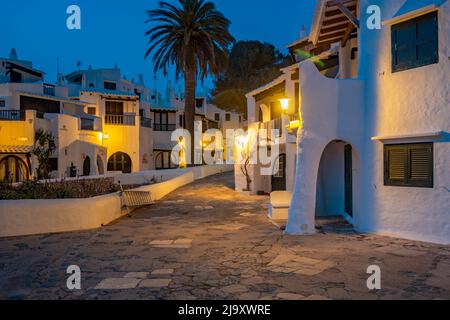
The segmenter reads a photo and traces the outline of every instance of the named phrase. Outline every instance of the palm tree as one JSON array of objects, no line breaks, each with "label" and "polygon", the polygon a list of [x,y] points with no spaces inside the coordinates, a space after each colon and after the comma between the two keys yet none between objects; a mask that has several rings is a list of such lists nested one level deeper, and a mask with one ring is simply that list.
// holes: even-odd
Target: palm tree
[{"label": "palm tree", "polygon": [[175,65],[176,77],[183,76],[185,85],[185,114],[186,128],[191,135],[191,160],[194,154],[194,121],[196,100],[195,95],[197,83],[197,76],[202,82],[209,74],[218,75],[226,66],[230,46],[235,40],[229,31],[230,21],[221,13],[217,11],[213,3],[202,0],[179,0],[178,6],[163,1],[159,1],[159,8],[147,11],[149,18],[146,22],[155,24],[144,34],[148,37],[148,49],[145,55],[146,59],[153,51],[154,71],[163,70],[166,75],[169,65]]}]

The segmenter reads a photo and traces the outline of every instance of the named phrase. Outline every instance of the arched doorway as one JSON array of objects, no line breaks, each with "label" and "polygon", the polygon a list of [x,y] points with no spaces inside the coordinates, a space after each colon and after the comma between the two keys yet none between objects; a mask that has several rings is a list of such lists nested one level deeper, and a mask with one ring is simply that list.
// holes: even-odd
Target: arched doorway
[{"label": "arched doorway", "polygon": [[101,156],[98,155],[97,158],[97,165],[98,173],[99,175],[103,175],[104,173],[104,166],[103,161],[101,157]]},{"label": "arched doorway", "polygon": [[24,161],[19,158],[15,156],[7,156],[0,161],[0,181],[6,181],[14,183],[15,182],[20,182],[28,180],[29,176],[29,171],[27,166]]},{"label": "arched doorway", "polygon": [[277,159],[274,165],[273,174],[271,178],[272,187],[272,191],[285,191],[286,189],[286,154],[280,154],[280,155]]},{"label": "arched doorway", "polygon": [[90,174],[91,168],[91,164],[90,157],[88,156],[86,156],[83,163],[83,176],[89,176]]},{"label": "arched doorway", "polygon": [[320,162],[317,179],[316,194],[316,217],[342,216],[351,223],[353,223],[354,212],[357,212],[356,204],[358,188],[359,170],[359,159],[352,145],[342,140],[337,140],[328,144],[324,150]]},{"label": "arched doorway", "polygon": [[123,173],[131,173],[132,171],[132,162],[130,156],[129,157],[126,153],[120,152],[115,152],[108,160],[107,170],[110,171],[120,171]]}]

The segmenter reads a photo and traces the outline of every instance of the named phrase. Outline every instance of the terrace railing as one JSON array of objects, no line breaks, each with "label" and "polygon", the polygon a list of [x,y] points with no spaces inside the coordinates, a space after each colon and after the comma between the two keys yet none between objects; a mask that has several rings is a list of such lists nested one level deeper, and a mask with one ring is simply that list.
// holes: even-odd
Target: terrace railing
[{"label": "terrace railing", "polygon": [[21,110],[0,110],[0,121],[25,121],[25,111]]},{"label": "terrace railing", "polygon": [[135,126],[135,115],[114,115],[108,114],[106,115],[105,116],[105,124],[110,125],[118,125],[131,126]]},{"label": "terrace railing", "polygon": [[175,131],[176,129],[176,124],[159,124],[155,123],[153,126],[153,130],[156,131]]}]

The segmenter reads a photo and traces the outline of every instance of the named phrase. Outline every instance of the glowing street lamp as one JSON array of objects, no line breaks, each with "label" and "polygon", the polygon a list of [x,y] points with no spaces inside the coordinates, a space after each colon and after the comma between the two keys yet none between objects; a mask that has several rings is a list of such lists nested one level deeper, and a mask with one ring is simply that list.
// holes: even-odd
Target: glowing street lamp
[{"label": "glowing street lamp", "polygon": [[244,148],[246,145],[248,140],[248,136],[246,135],[240,135],[236,137],[236,142],[240,148]]},{"label": "glowing street lamp", "polygon": [[288,110],[289,104],[290,99],[286,98],[282,98],[281,100],[280,98],[281,107],[283,112],[286,112]]}]

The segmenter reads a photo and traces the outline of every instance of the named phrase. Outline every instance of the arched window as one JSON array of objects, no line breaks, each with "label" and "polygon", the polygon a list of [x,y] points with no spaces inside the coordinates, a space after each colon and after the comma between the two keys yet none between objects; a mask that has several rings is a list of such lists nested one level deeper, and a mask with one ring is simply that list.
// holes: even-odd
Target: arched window
[{"label": "arched window", "polygon": [[83,176],[88,176],[90,175],[91,167],[91,163],[89,155],[88,157],[87,155],[83,163]]},{"label": "arched window", "polygon": [[131,173],[132,171],[132,162],[130,156],[125,153],[121,152],[115,152],[108,160],[107,170],[110,171],[120,171],[123,173]]},{"label": "arched window", "polygon": [[24,161],[19,158],[15,156],[7,156],[0,161],[0,181],[17,182],[28,180],[29,176],[29,170],[27,166]]}]

